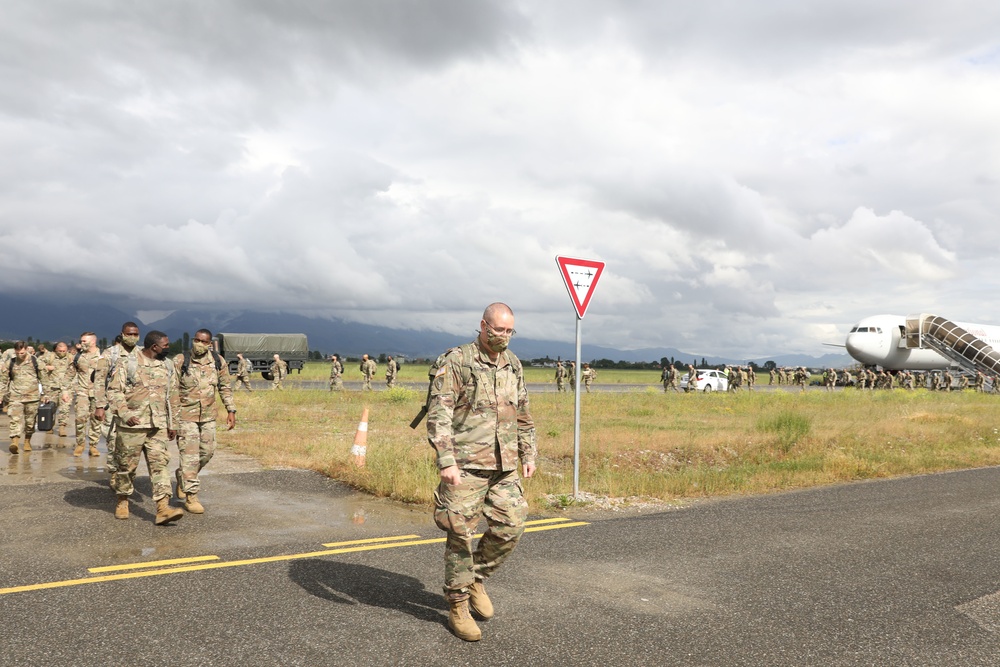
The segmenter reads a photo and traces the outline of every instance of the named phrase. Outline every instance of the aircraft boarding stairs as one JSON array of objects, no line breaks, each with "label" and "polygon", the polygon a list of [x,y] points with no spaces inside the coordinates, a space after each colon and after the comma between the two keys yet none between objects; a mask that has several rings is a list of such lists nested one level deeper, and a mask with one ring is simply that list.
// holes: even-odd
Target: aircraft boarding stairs
[{"label": "aircraft boarding stairs", "polygon": [[900,341],[900,347],[913,348],[931,348],[966,370],[982,372],[988,376],[1000,376],[1000,353],[987,343],[956,324],[942,317],[928,314],[906,317],[905,335]]}]

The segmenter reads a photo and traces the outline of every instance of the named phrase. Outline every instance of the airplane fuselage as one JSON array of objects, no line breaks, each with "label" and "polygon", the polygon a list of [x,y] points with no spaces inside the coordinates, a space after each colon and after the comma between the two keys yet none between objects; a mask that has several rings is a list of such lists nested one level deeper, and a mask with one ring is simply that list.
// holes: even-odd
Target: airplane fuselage
[{"label": "airplane fuselage", "polygon": [[[908,348],[902,343],[905,339],[906,317],[893,315],[878,315],[863,319],[854,326],[848,334],[845,343],[848,353],[857,361],[867,366],[879,366],[887,370],[917,370],[924,371],[945,369],[952,365],[949,360],[934,350],[926,347],[916,348]],[[988,325],[954,322],[959,326],[994,347],[1000,349],[1000,327]]]}]

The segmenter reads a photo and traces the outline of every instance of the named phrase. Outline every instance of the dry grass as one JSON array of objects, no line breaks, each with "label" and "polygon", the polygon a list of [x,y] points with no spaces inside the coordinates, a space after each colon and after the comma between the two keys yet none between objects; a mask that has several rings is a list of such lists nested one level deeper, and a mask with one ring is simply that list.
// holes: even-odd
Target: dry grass
[{"label": "dry grass", "polygon": [[[906,475],[1000,464],[1000,438],[993,418],[1000,397],[970,393],[933,394],[922,390],[914,392],[762,392],[733,395],[666,395],[652,388],[646,391],[583,395],[580,490],[615,497],[642,497],[666,500],[738,494],[754,494],[854,480]],[[316,470],[371,493],[408,502],[429,503],[437,476],[425,429],[411,430],[407,426],[424,398],[415,391],[398,389],[368,393],[297,390],[238,394],[240,425],[235,432],[220,434],[220,442],[234,450],[255,457],[268,466],[289,466]],[[573,396],[541,393],[531,396],[540,452],[539,473],[526,484],[530,500],[537,508],[544,497],[572,494]],[[367,468],[358,470],[351,463],[350,450],[363,406],[371,407]],[[414,377],[426,372],[412,367]]]}]

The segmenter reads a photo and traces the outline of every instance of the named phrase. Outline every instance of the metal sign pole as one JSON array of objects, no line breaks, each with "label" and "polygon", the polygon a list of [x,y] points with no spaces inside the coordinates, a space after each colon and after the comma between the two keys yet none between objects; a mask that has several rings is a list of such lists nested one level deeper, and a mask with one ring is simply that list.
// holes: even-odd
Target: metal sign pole
[{"label": "metal sign pole", "polygon": [[575,405],[574,430],[574,477],[573,475],[574,498],[579,500],[579,475],[580,453],[580,415],[581,411],[580,394],[581,352],[581,325],[582,319],[578,315],[576,323],[576,363],[573,381],[574,385]]}]

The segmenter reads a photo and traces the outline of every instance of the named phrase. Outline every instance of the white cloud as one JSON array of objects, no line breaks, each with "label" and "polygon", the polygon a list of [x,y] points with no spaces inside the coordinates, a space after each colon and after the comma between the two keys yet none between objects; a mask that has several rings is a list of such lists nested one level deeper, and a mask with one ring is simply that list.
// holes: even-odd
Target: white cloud
[{"label": "white cloud", "polygon": [[938,310],[959,320],[1000,322],[989,306],[1000,233],[1000,129],[1000,40],[993,29],[1000,9],[986,2],[829,3],[639,2],[463,3],[282,3],[12,3],[0,31],[0,148],[7,157],[0,170],[0,290],[93,295],[128,309],[279,307],[385,324],[469,332],[486,302],[501,299],[515,307],[522,336],[573,339],[573,318],[553,258],[559,253],[604,259],[609,265],[587,316],[587,342],[617,347],[673,346],[699,353],[751,358],[786,352],[824,353],[820,343],[869,313]]}]

